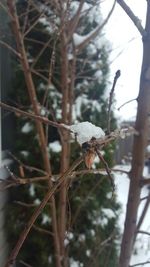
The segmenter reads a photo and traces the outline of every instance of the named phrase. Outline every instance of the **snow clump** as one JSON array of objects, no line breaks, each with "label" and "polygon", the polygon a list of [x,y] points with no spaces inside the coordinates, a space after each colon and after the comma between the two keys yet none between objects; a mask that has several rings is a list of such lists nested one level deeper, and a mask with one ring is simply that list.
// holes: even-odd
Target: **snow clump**
[{"label": "snow clump", "polygon": [[69,126],[68,128],[76,135],[78,143],[81,145],[86,142],[90,141],[92,138],[93,137],[97,139],[98,138],[104,138],[105,134],[102,128],[98,127],[91,123],[87,121],[79,123]]}]

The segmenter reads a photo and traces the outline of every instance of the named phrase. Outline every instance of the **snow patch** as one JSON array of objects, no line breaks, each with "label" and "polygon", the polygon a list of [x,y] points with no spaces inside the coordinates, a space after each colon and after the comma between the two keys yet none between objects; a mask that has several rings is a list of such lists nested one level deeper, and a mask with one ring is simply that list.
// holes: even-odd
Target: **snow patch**
[{"label": "snow patch", "polygon": [[26,122],[22,128],[21,131],[23,133],[28,133],[33,130],[33,126],[28,122]]},{"label": "snow patch", "polygon": [[105,134],[102,128],[98,127],[91,123],[87,121],[73,125],[69,126],[66,127],[68,128],[74,133],[77,138],[77,140],[79,143],[81,145],[86,142],[90,141],[92,137],[97,138],[104,138]]},{"label": "snow patch", "polygon": [[42,217],[42,224],[46,224],[51,222],[51,218],[49,216],[45,214],[43,214]]},{"label": "snow patch", "polygon": [[148,145],[146,149],[147,153],[150,153],[150,145]]},{"label": "snow patch", "polygon": [[60,142],[59,141],[55,141],[51,143],[49,143],[49,147],[53,152],[57,153],[61,152],[62,148]]}]

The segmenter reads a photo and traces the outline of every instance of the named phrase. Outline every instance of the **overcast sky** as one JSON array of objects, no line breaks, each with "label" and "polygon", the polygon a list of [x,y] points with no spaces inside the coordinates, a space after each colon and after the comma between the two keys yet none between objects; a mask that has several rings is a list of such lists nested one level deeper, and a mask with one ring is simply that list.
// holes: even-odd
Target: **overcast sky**
[{"label": "overcast sky", "polygon": [[[113,79],[113,75],[119,68],[121,71],[121,76],[118,81],[118,83],[115,90],[116,94],[116,110],[120,105],[129,100],[137,97],[139,88],[139,81],[140,71],[142,59],[142,44],[141,37],[135,26],[122,9],[117,3],[114,12],[105,28],[106,38],[112,43],[113,51],[110,57],[110,60],[113,61],[111,65],[111,75],[110,79],[114,80]],[[135,14],[135,15],[139,17],[144,27],[145,22],[146,10],[146,1],[140,0],[126,0],[126,3],[131,7]],[[135,101],[123,107],[117,114],[121,117],[125,119],[131,119],[135,117],[136,113],[136,101]],[[113,3],[113,0],[105,0],[102,5],[102,9],[103,17],[106,17]],[[121,53],[118,57],[117,55],[121,52]]]}]

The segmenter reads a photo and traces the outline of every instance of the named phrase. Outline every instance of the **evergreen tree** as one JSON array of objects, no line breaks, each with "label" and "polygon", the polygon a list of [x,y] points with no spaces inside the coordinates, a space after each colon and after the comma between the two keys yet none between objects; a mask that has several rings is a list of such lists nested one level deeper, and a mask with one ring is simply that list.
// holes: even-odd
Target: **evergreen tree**
[{"label": "evergreen tree", "polygon": [[[33,74],[33,78],[36,88],[41,115],[46,116],[50,119],[69,124],[85,121],[90,121],[106,130],[107,106],[106,92],[109,69],[107,43],[103,38],[102,33],[80,50],[79,47],[82,42],[98,25],[100,16],[99,9],[92,0],[86,1],[80,13],[78,25],[70,40],[64,48],[63,40],[64,36],[62,33],[65,27],[65,36],[69,35],[80,1],[71,1],[63,5],[61,11],[56,9],[54,3],[47,4],[43,1],[37,1],[33,5],[21,0],[16,3],[20,16],[21,30],[25,32],[25,44],[28,57]],[[66,191],[66,228],[65,232],[63,262],[64,266],[72,266],[75,262],[77,266],[115,266],[117,261],[117,237],[118,233],[117,222],[119,206],[115,198],[110,198],[112,189],[108,177],[100,174],[79,174],[68,183]],[[39,267],[55,266],[54,259],[54,249],[52,232],[51,217],[49,210],[50,202],[42,212],[28,237],[18,258],[34,266]],[[43,198],[46,191],[46,185],[41,183],[16,187],[11,190],[10,199],[10,205],[14,200],[17,204],[8,210],[8,225],[10,246],[14,246],[18,236],[33,212],[34,208]],[[18,176],[23,169],[25,177],[39,177],[44,170],[34,123],[27,119],[20,117],[16,121],[16,131],[15,154],[25,165],[35,166],[29,168],[21,167],[17,163],[14,171]],[[47,138],[47,147],[52,167],[53,175],[63,171],[83,152],[79,145],[67,134],[67,146],[62,140],[62,134],[55,127],[45,127],[45,134]],[[16,76],[14,82],[14,91],[13,98],[19,106],[28,111],[32,109],[27,93],[23,74],[19,62],[16,66]],[[105,160],[112,166],[114,144],[105,147],[103,152]],[[57,208],[58,226],[61,215],[61,189],[55,195]],[[65,88],[65,80],[63,76],[63,70],[66,66],[67,72],[67,88]],[[103,163],[95,161],[93,168],[102,168]],[[115,128],[115,120],[112,113],[111,126]],[[64,156],[69,158],[66,163],[62,163]],[[30,205],[23,204],[19,206],[19,202],[26,202]],[[83,163],[79,170],[86,169]],[[41,169],[41,173],[37,172],[35,168]],[[68,95],[64,97],[66,90]],[[106,243],[102,241],[109,239]],[[67,58],[63,57],[63,52]]]}]

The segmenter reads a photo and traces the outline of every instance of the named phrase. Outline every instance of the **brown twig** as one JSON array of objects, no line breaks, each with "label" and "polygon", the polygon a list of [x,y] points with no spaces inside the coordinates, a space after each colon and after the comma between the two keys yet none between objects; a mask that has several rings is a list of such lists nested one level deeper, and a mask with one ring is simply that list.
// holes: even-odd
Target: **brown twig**
[{"label": "brown twig", "polygon": [[5,265],[5,267],[9,267],[14,263],[19,252],[28,234],[37,218],[40,214],[43,209],[49,200],[51,199],[55,192],[58,188],[63,182],[71,173],[83,160],[83,158],[81,157],[75,161],[72,165],[60,178],[55,186],[50,189],[49,189],[41,203],[35,211],[31,217],[27,225],[24,230],[21,234],[19,238],[17,243],[11,253]]},{"label": "brown twig", "polygon": [[20,52],[19,54],[12,46],[5,42],[1,40],[0,39],[0,44],[7,48],[12,52],[13,52],[13,54],[19,58],[21,58]]},{"label": "brown twig", "polygon": [[[14,0],[7,0],[7,3],[8,9],[12,16],[11,19],[12,27],[16,42],[16,45],[18,50],[21,55],[21,57],[20,61],[24,75],[24,76],[29,97],[34,113],[38,116],[40,115],[39,105],[35,86],[30,68],[30,67],[27,56],[27,52],[25,48],[24,37],[22,33],[21,32],[21,27],[18,15],[17,16],[16,3]],[[48,151],[47,148],[45,134],[43,126],[41,122],[37,120],[36,119],[35,124],[39,141],[39,146],[41,153],[43,161],[44,167],[49,176],[53,175],[52,174]],[[53,194],[51,200],[52,204],[51,208],[52,222],[52,226],[54,233],[54,237],[53,235],[54,240],[55,254],[56,265],[57,267],[61,267],[60,254],[60,250],[58,232],[58,228],[56,214],[56,206],[54,196],[53,198]],[[52,182],[50,178],[48,181],[48,187],[51,188],[52,186]]]},{"label": "brown twig", "polygon": [[118,111],[123,107],[128,104],[134,101],[137,101],[139,99],[137,98],[133,98],[135,99],[130,99],[132,100],[127,101],[117,108],[118,110]]},{"label": "brown twig", "polygon": [[45,234],[51,235],[52,237],[53,233],[47,230],[33,224],[33,229],[34,229],[39,232]]},{"label": "brown twig", "polygon": [[150,178],[145,178],[141,180],[141,184],[142,186],[149,185],[150,183]]},{"label": "brown twig", "polygon": [[23,116],[34,120],[37,121],[41,122],[45,124],[50,125],[54,127],[66,129],[67,131],[71,131],[68,129],[62,124],[55,122],[51,121],[45,117],[31,113],[32,112],[27,112],[19,109],[10,105],[0,102],[0,107],[4,108],[5,109],[15,113],[16,115],[19,114]]},{"label": "brown twig", "polygon": [[109,135],[110,133],[110,118],[111,120],[110,116],[111,108],[112,105],[114,92],[117,81],[121,74],[120,70],[117,70],[116,74],[115,75],[111,91],[110,92],[109,100],[108,109],[108,114],[107,125],[107,129]]},{"label": "brown twig", "polygon": [[110,181],[112,188],[113,192],[112,190],[112,194],[114,194],[115,188],[115,186],[113,178],[111,175],[111,170],[108,166],[107,162],[106,162],[98,149],[96,148],[95,150],[100,160],[101,160],[105,167],[107,173],[110,180]]},{"label": "brown twig", "polygon": [[150,232],[140,230],[136,233],[139,234],[144,234],[150,236]]},{"label": "brown twig", "polygon": [[17,261],[26,267],[34,267],[24,261],[22,260]]}]

